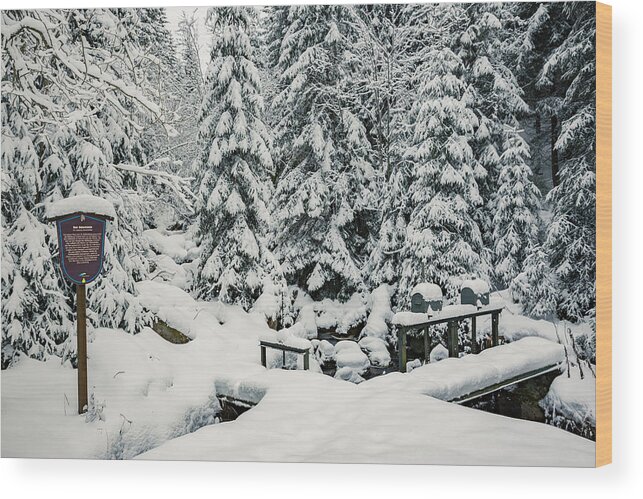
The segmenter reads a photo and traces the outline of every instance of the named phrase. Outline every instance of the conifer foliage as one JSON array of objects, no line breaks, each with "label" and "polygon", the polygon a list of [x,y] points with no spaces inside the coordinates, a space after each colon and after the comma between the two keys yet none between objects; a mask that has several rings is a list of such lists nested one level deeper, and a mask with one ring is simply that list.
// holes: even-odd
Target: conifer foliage
[{"label": "conifer foliage", "polygon": [[279,267],[263,240],[271,218],[266,205],[269,194],[269,180],[272,169],[270,138],[262,118],[263,106],[258,72],[254,62],[250,38],[250,30],[254,9],[231,7],[211,9],[209,13],[214,39],[211,54],[212,61],[206,80],[204,99],[201,110],[199,139],[202,147],[200,162],[201,175],[198,206],[200,234],[202,238],[202,252],[197,291],[203,298],[216,298],[229,303],[237,303],[249,309],[261,292],[264,279],[269,275],[279,281]]},{"label": "conifer foliage", "polygon": [[284,33],[281,43],[277,71],[280,76],[279,91],[274,104],[281,119],[276,126],[277,159],[281,173],[273,200],[274,226],[272,244],[290,283],[297,284],[315,297],[349,297],[353,292],[364,289],[362,267],[371,233],[374,214],[372,153],[364,125],[355,110],[355,97],[351,92],[350,66],[355,62],[350,50],[356,36],[351,10],[338,6],[289,7],[288,16],[278,16],[275,20],[288,23],[273,28]]},{"label": "conifer foliage", "polygon": [[419,281],[437,282],[451,297],[457,292],[463,276],[474,274],[488,276],[488,264],[482,258],[482,236],[478,225],[474,218],[474,210],[482,204],[474,172],[476,162],[470,142],[479,123],[463,78],[463,65],[461,59],[448,47],[431,52],[426,64],[419,67],[416,77],[419,88],[419,96],[414,110],[413,141],[406,154],[411,167],[411,182],[408,193],[412,206],[407,232],[407,243],[401,280],[402,296],[409,296],[411,288]]}]

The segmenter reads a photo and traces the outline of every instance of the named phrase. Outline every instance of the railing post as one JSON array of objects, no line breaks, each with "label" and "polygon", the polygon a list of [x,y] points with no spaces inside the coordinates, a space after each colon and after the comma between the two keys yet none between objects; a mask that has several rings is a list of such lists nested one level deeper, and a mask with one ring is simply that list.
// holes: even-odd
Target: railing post
[{"label": "railing post", "polygon": [[304,361],[303,359],[304,365],[304,370],[309,370],[309,351],[306,351],[304,354]]},{"label": "railing post", "polygon": [[398,353],[399,371],[405,374],[406,370],[407,353],[406,350],[406,329],[402,327],[398,331]]},{"label": "railing post", "polygon": [[447,341],[448,345],[449,357],[458,358],[458,321],[449,321],[447,327]]},{"label": "railing post", "polygon": [[492,314],[492,345],[494,346],[498,346],[499,342],[499,313],[497,312]]},{"label": "railing post", "polygon": [[428,329],[429,330],[428,326],[424,328],[424,341],[425,359],[425,363],[429,363],[430,350]]},{"label": "railing post", "polygon": [[476,318],[475,316],[471,318],[471,333],[472,349],[472,353],[478,353],[477,337],[477,333],[476,329],[477,323]]},{"label": "railing post", "polygon": [[263,367],[267,367],[266,354],[266,348],[264,345],[260,345],[261,355],[261,363]]}]

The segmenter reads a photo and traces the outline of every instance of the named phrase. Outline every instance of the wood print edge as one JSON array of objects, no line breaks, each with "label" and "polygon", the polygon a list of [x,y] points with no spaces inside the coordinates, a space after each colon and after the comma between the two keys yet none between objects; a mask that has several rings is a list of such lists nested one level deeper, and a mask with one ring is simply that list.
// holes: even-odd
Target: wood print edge
[{"label": "wood print edge", "polygon": [[612,186],[612,109],[611,105],[612,85],[612,6],[596,2],[596,191],[596,256],[597,260],[596,287],[596,364],[597,371],[596,388],[596,467],[612,463],[612,282],[612,200],[611,196]]}]

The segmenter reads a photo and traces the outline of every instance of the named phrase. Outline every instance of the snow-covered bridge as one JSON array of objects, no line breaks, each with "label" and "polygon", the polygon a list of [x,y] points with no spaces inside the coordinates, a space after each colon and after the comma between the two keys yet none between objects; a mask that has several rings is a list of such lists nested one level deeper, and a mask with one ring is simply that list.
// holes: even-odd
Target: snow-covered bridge
[{"label": "snow-covered bridge", "polygon": [[[375,388],[379,391],[410,392],[430,396],[441,400],[461,403],[561,368],[565,359],[563,346],[541,338],[529,337],[520,340],[459,358],[448,358],[436,363],[429,363],[408,373],[395,372],[373,378],[358,385],[358,389]],[[249,377],[244,379],[220,377],[216,383],[216,392],[221,399],[247,406],[255,405],[263,398],[270,386],[270,378],[262,375]]]}]

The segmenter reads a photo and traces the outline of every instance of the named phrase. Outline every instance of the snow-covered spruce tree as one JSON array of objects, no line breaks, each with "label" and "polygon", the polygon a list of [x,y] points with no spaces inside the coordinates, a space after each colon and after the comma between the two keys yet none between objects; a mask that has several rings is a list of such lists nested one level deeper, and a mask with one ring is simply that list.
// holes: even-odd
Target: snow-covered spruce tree
[{"label": "snow-covered spruce tree", "polygon": [[552,221],[547,231],[545,247],[560,287],[558,306],[560,316],[574,320],[594,315],[595,301],[596,251],[595,243],[596,231],[596,187],[595,162],[596,112],[595,99],[596,77],[595,54],[595,10],[591,4],[574,3],[564,5],[564,14],[572,27],[568,36],[550,55],[544,65],[539,83],[542,87],[563,85],[566,90],[558,112],[562,119],[562,126],[554,147],[560,155],[560,183],[551,190],[547,197],[553,212]]},{"label": "snow-covered spruce tree", "polygon": [[465,79],[474,97],[476,114],[480,120],[472,147],[482,167],[474,171],[484,205],[481,209],[476,211],[475,217],[481,228],[483,239],[493,266],[492,276],[497,286],[505,287],[522,271],[525,258],[536,244],[539,226],[538,209],[539,192],[533,183],[530,162],[529,144],[519,135],[519,118],[527,115],[529,108],[523,99],[523,93],[514,74],[508,65],[512,28],[516,21],[510,11],[497,4],[471,4],[466,6],[468,25],[458,39],[458,53],[465,64]]},{"label": "snow-covered spruce tree", "polygon": [[178,171],[182,173],[189,172],[191,176],[195,176],[194,168],[198,166],[199,148],[198,139],[198,120],[204,89],[204,78],[200,58],[198,41],[199,37],[197,22],[193,12],[190,16],[184,12],[179,23],[179,30],[177,43],[179,56],[178,69],[179,80],[178,84],[181,94],[177,107],[176,112],[180,120],[180,125],[176,127],[179,132],[171,144],[174,155],[180,162]]},{"label": "snow-covered spruce tree", "polygon": [[472,138],[479,121],[472,107],[471,96],[462,78],[464,69],[460,58],[448,48],[430,51],[414,77],[418,84],[418,98],[413,110],[412,120],[414,132],[413,141],[406,154],[411,170],[408,196],[412,205],[400,285],[400,296],[409,297],[412,286],[422,281],[434,282],[440,285],[447,296],[454,296],[458,291],[463,276],[474,274],[488,279],[489,264],[482,257],[482,242],[480,230],[474,218],[474,210],[482,204],[474,174],[475,160],[471,146]]},{"label": "snow-covered spruce tree", "polygon": [[513,299],[523,304],[523,313],[535,318],[550,319],[555,317],[558,293],[556,277],[550,268],[548,256],[541,245],[531,250],[524,263],[524,271],[511,281],[510,288]]},{"label": "snow-covered spruce tree", "polygon": [[287,27],[276,26],[277,33],[283,33],[277,70],[280,75],[279,92],[274,104],[281,119],[276,128],[277,156],[281,172],[272,205],[275,223],[271,241],[289,283],[297,284],[316,299],[324,297],[346,299],[354,292],[364,289],[362,269],[376,217],[373,196],[374,172],[371,163],[372,152],[366,130],[355,109],[355,96],[351,83],[351,69],[356,63],[352,48],[356,35],[350,10],[342,6],[306,6],[288,8]]},{"label": "snow-covered spruce tree", "polygon": [[504,131],[505,138],[502,145],[502,152],[497,166],[498,174],[495,184],[495,191],[490,202],[492,221],[491,249],[494,267],[493,272],[498,285],[505,287],[524,270],[526,259],[537,245],[539,232],[538,213],[540,192],[531,180],[532,172],[526,161],[529,157],[528,145],[517,130],[508,129]]},{"label": "snow-covered spruce tree", "polygon": [[361,64],[352,77],[359,91],[361,108],[360,115],[367,129],[370,141],[373,145],[373,163],[377,177],[376,187],[378,216],[372,247],[364,271],[368,284],[373,288],[383,283],[397,284],[401,270],[408,215],[407,183],[408,173],[402,162],[408,136],[407,116],[413,99],[410,81],[415,63],[409,41],[414,32],[409,25],[411,12],[417,6],[385,5],[363,5],[355,7],[357,24],[361,36],[355,46]]},{"label": "snow-covered spruce tree", "polygon": [[[147,273],[140,236],[146,202],[145,191],[139,193],[140,184],[132,170],[143,171],[138,165],[145,149],[140,145],[141,120],[151,115],[157,120],[162,119],[160,108],[144,95],[145,85],[135,88],[133,69],[144,54],[121,22],[116,11],[98,9],[90,11],[6,11],[2,13],[3,43],[2,111],[3,233],[7,238],[5,258],[12,265],[3,266],[2,349],[4,368],[21,352],[37,358],[53,353],[74,360],[74,342],[68,341],[73,331],[71,287],[60,275],[54,261],[58,252],[54,226],[44,220],[44,206],[60,197],[87,192],[110,199],[117,208],[118,221],[109,224],[105,271],[108,277],[89,287],[90,324],[125,328],[133,333],[147,321],[135,298],[134,281]],[[107,35],[105,25],[113,28]],[[170,187],[171,180],[161,176]]]},{"label": "snow-covered spruce tree", "polygon": [[214,35],[200,119],[199,139],[201,146],[198,211],[202,251],[196,290],[202,298],[217,298],[224,302],[238,304],[248,310],[261,293],[264,281],[267,277],[282,290],[285,284],[278,263],[266,246],[264,236],[271,220],[266,204],[269,193],[269,178],[272,167],[269,136],[262,118],[263,105],[259,77],[253,58],[249,29],[256,10],[242,7],[211,8],[208,13]]}]

